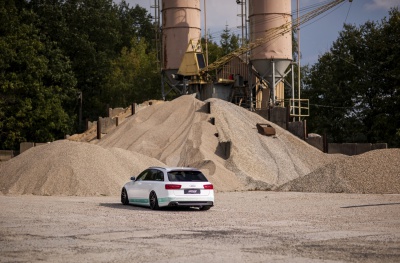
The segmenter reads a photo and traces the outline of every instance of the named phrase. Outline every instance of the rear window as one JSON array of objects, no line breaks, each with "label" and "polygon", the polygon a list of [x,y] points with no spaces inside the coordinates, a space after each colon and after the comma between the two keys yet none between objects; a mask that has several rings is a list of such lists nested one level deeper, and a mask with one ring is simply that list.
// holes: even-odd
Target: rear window
[{"label": "rear window", "polygon": [[199,171],[172,171],[168,173],[168,177],[169,181],[181,181],[188,182],[192,181],[201,182],[206,182],[207,180],[205,176]]}]

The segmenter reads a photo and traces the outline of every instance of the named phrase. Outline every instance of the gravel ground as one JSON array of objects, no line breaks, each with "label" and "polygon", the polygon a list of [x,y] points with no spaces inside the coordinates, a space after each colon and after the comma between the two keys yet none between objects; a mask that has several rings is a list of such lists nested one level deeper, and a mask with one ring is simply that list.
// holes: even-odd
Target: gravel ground
[{"label": "gravel ground", "polygon": [[321,194],[288,192],[263,192],[229,192],[216,194],[216,206],[208,211],[186,210],[169,210],[153,211],[146,208],[120,205],[118,197],[88,197],[22,196],[0,196],[0,262],[189,262],[366,262],[400,262],[400,195]]}]

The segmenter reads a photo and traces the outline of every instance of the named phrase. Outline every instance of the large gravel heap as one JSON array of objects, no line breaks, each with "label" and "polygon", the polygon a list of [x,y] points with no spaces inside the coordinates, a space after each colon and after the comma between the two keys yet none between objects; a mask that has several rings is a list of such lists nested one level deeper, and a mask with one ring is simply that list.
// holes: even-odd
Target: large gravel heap
[{"label": "large gravel heap", "polygon": [[280,187],[280,190],[287,191],[310,192],[341,193],[360,193],[371,194],[375,193],[386,194],[400,194],[400,149],[386,149],[384,150],[376,150],[365,153],[361,155],[349,157],[343,160],[332,163],[320,168],[305,176],[294,180]]},{"label": "large gravel heap", "polygon": [[[216,189],[224,191],[241,190],[270,190],[291,180],[305,175],[318,168],[338,158],[332,155],[326,155],[278,126],[267,121],[258,115],[235,105],[219,99],[212,99],[208,100],[211,104],[211,114],[206,114],[206,103],[189,96],[182,96],[172,101],[160,104],[138,112],[135,116],[99,142],[100,146],[122,148],[134,152],[138,152],[157,159],[169,166],[193,166],[202,169],[210,180],[216,185]],[[256,128],[256,123],[268,123],[276,128],[276,137],[269,137],[259,134]],[[231,145],[230,155],[227,156],[224,146],[229,141]],[[211,117],[215,118],[215,126],[210,121]]]},{"label": "large gravel heap", "polygon": [[[4,194],[67,195],[87,196],[96,195],[118,195],[122,186],[129,178],[149,166],[192,166],[202,170],[218,191],[259,190],[310,191],[317,192],[382,193],[400,193],[399,180],[400,149],[374,151],[355,157],[325,154],[272,123],[252,112],[227,102],[216,99],[207,100],[211,103],[211,114],[207,113],[206,103],[198,100],[191,96],[181,96],[175,100],[146,107],[127,119],[113,131],[94,144],[64,140],[33,148],[0,166],[0,191]],[[268,123],[276,129],[276,136],[269,137],[259,134],[256,128],[256,123]],[[211,118],[215,118],[215,125],[211,123]]]},{"label": "large gravel heap", "polygon": [[105,149],[99,146],[86,143],[74,142],[66,140],[63,140],[32,148],[20,155],[8,161],[1,167],[0,176],[0,191],[5,194],[62,195],[88,196],[103,195],[119,195],[122,186],[132,176],[151,165],[163,165],[161,162],[146,156],[121,149]]}]

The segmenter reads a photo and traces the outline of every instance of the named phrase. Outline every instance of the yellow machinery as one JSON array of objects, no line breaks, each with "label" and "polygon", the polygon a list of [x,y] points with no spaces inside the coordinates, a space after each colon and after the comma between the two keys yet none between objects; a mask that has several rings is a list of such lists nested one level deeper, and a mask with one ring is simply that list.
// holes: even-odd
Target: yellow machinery
[{"label": "yellow machinery", "polygon": [[182,60],[181,64],[177,73],[179,76],[183,76],[184,78],[188,78],[188,85],[199,84],[207,84],[208,82],[204,80],[201,76],[201,69],[206,67],[205,62],[204,55],[202,51],[201,44],[199,41],[195,44],[193,40],[190,40],[189,44]]}]

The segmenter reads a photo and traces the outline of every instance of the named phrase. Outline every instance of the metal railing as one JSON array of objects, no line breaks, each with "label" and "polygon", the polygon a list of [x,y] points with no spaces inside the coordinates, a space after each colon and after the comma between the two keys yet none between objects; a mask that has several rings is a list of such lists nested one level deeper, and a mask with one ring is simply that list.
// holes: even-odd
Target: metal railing
[{"label": "metal railing", "polygon": [[309,105],[309,99],[291,99],[289,100],[290,110],[290,116],[293,117],[306,117],[310,116]]}]

